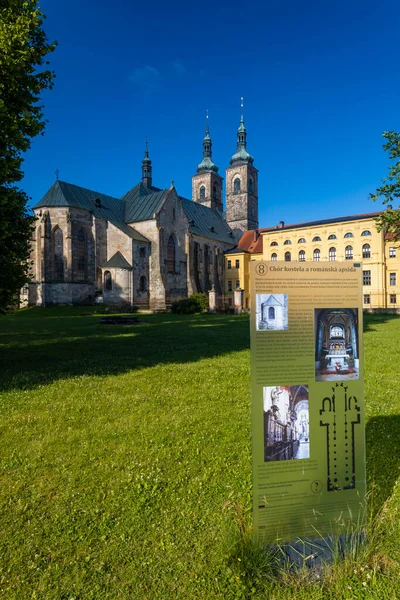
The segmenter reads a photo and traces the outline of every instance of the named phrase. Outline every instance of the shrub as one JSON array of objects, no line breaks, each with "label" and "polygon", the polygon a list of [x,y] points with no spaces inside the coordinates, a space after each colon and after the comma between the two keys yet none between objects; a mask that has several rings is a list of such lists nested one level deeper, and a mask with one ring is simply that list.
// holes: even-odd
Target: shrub
[{"label": "shrub", "polygon": [[206,293],[194,293],[191,297],[176,301],[172,303],[171,308],[172,313],[177,314],[193,314],[203,312],[208,309],[208,297]]}]

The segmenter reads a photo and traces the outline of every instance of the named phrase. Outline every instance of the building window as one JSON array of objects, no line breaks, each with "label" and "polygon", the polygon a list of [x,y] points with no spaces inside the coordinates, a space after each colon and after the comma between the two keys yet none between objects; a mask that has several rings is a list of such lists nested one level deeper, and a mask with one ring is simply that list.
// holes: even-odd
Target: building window
[{"label": "building window", "polygon": [[351,246],[346,246],[345,251],[345,259],[348,260],[354,259],[353,258],[353,247]]},{"label": "building window", "polygon": [[298,241],[299,245],[301,242],[301,244],[306,243],[306,239],[304,238],[300,238]]},{"label": "building window", "polygon": [[277,255],[276,253],[272,253],[271,256],[271,261],[277,261]]},{"label": "building window", "polygon": [[232,298],[228,298],[228,306],[232,306]]},{"label": "building window", "polygon": [[362,247],[362,255],[363,259],[368,258],[370,258],[370,244],[364,244]]},{"label": "building window", "polygon": [[217,198],[217,189],[215,184],[213,187],[213,199],[216,200]]},{"label": "building window", "polygon": [[313,260],[316,261],[320,261],[320,249],[314,249],[313,254]]},{"label": "building window", "polygon": [[371,285],[371,271],[369,270],[364,270],[363,273],[363,284],[364,286],[368,286]]},{"label": "building window", "polygon": [[336,259],[336,248],[332,247],[330,248],[329,249],[329,261],[335,261]]},{"label": "building window", "polygon": [[321,238],[319,236],[315,236],[312,240],[312,242],[317,242],[321,241]]},{"label": "building window", "polygon": [[292,241],[288,239],[284,241],[284,245],[288,245],[292,244]]},{"label": "building window", "polygon": [[371,236],[371,232],[368,230],[364,230],[361,234],[361,236]]},{"label": "building window", "polygon": [[274,242],[271,242],[270,246],[278,246],[278,243],[276,241],[272,241]]},{"label": "building window", "polygon": [[111,272],[109,271],[105,271],[104,276],[104,287],[106,291],[111,291],[112,289],[112,279]]},{"label": "building window", "polygon": [[396,304],[396,294],[390,294],[390,304]]},{"label": "building window", "polygon": [[231,269],[232,268],[232,264],[231,260],[227,260],[227,269]]},{"label": "building window", "polygon": [[391,286],[395,286],[396,284],[396,273],[390,273],[390,284]]},{"label": "building window", "polygon": [[284,256],[284,260],[287,261],[291,261],[291,254],[290,252],[286,252]]},{"label": "building window", "polygon": [[167,273],[171,274],[175,273],[175,269],[176,253],[175,241],[172,235],[169,238],[167,246]]},{"label": "building window", "polygon": [[206,186],[202,185],[199,190],[199,198],[201,199],[205,199],[205,187]]},{"label": "building window", "polygon": [[232,280],[228,280],[228,292],[232,292]]},{"label": "building window", "polygon": [[236,259],[235,263],[235,267],[237,270],[240,266],[240,260],[238,259]]},{"label": "building window", "polygon": [[275,311],[274,307],[269,307],[268,312],[268,319],[270,320],[274,320],[275,318]]},{"label": "building window", "polygon": [[248,185],[249,193],[253,193],[253,181],[250,177],[249,179],[249,183]]},{"label": "building window", "polygon": [[145,258],[146,256],[146,248],[144,247],[140,247],[139,250],[139,257],[141,258]]},{"label": "building window", "polygon": [[146,277],[142,275],[140,278],[139,283],[139,289],[142,293],[143,292],[147,291],[147,281]]},{"label": "building window", "polygon": [[82,229],[78,232],[77,239],[77,271],[78,279],[82,281],[86,279],[87,260],[86,243],[86,237],[84,232]]},{"label": "building window", "polygon": [[240,288],[240,280],[236,280],[235,285],[236,283],[236,289]]},{"label": "building window", "polygon": [[306,251],[302,250],[299,252],[298,259],[300,261],[305,261],[305,252]]},{"label": "building window", "polygon": [[364,294],[364,299],[363,297],[364,303],[364,304],[369,305],[370,305],[371,301],[370,299],[370,295],[368,294]]},{"label": "building window", "polygon": [[60,282],[64,281],[64,267],[63,244],[63,234],[60,228],[57,226],[53,232],[53,251],[54,267],[54,271],[53,275],[55,280]]},{"label": "building window", "polygon": [[337,236],[334,234],[332,234],[328,236],[328,240],[332,240],[337,239]]},{"label": "building window", "polygon": [[353,233],[349,232],[345,234],[344,237],[345,238],[352,238],[354,237]]},{"label": "building window", "polygon": [[236,193],[240,193],[241,185],[240,179],[239,178],[235,178],[233,185],[233,193],[238,194]]},{"label": "building window", "polygon": [[389,250],[389,258],[395,258],[396,256],[396,248],[394,247],[390,247]]}]

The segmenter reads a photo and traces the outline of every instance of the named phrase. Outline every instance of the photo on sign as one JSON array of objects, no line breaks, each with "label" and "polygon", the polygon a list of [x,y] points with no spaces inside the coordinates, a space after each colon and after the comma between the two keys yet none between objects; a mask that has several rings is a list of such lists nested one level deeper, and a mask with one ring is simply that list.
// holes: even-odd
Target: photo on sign
[{"label": "photo on sign", "polygon": [[354,380],[359,379],[359,352],[358,329],[358,309],[338,308],[334,309],[315,309],[314,313],[315,319],[315,369],[316,381],[331,381]]},{"label": "photo on sign", "polygon": [[308,386],[303,385],[295,386],[276,386],[263,388],[264,436],[264,462],[287,460],[309,459],[310,455]]},{"label": "photo on sign", "polygon": [[285,294],[256,294],[256,331],[267,331],[288,330],[288,296]]}]

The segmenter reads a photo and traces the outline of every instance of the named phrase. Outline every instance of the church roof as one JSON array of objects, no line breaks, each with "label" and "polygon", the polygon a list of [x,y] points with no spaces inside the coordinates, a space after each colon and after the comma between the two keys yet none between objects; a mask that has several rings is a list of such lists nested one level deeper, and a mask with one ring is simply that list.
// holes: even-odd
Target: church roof
[{"label": "church roof", "polygon": [[264,302],[261,304],[268,306],[282,306],[282,303],[277,300],[275,296],[271,295],[270,295],[266,302]]},{"label": "church roof", "polygon": [[124,218],[125,222],[130,223],[152,219],[154,214],[158,209],[164,200],[168,190],[162,190],[153,187],[149,188],[141,182],[136,185],[121,198],[125,205],[125,209]]},{"label": "church roof", "polygon": [[117,198],[65,182],[57,180],[38,203],[32,208],[37,209],[47,207],[72,207],[91,211],[96,218],[103,218],[109,221],[115,226],[132,238],[141,241],[149,241],[145,237],[131,227],[126,224],[124,217],[125,205],[122,199]]},{"label": "church roof", "polygon": [[113,268],[132,269],[132,267],[121,253],[120,251],[117,251],[107,262],[103,267],[104,268]]},{"label": "church roof", "polygon": [[227,243],[234,244],[234,239],[231,234],[231,230],[225,221],[221,212],[215,209],[211,209],[196,202],[180,197],[183,209],[189,221],[189,229],[191,233],[207,238]]}]

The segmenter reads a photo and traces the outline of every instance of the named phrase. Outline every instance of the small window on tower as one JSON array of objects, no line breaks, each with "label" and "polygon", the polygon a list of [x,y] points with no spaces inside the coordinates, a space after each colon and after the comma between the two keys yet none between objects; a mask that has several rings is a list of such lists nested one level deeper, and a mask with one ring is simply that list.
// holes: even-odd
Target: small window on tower
[{"label": "small window on tower", "polygon": [[213,187],[213,199],[216,200],[217,198],[217,188],[215,184]]},{"label": "small window on tower", "polygon": [[239,178],[235,178],[233,188],[233,192],[235,193],[239,193],[241,188],[241,183]]},{"label": "small window on tower", "polygon": [[203,186],[200,187],[199,194],[200,199],[204,199],[205,197],[205,186],[201,185]]},{"label": "small window on tower", "polygon": [[249,182],[248,189],[249,187],[249,193],[253,193],[253,181],[250,177]]}]

